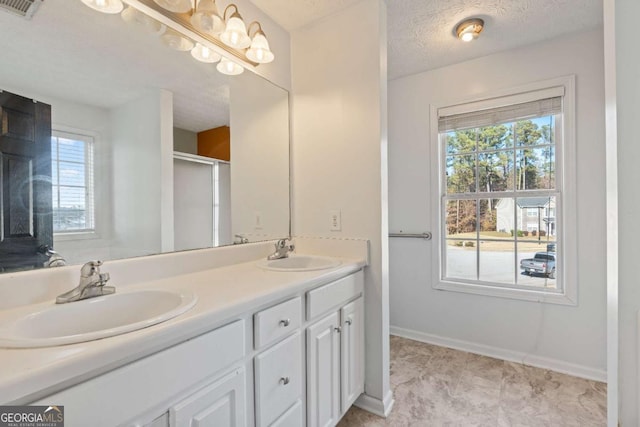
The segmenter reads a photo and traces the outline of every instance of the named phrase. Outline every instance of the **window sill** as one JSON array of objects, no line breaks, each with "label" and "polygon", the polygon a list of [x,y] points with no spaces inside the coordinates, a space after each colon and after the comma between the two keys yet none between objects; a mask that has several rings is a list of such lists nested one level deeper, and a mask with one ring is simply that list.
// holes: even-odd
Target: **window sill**
[{"label": "window sill", "polygon": [[577,299],[575,295],[568,295],[567,293],[549,292],[526,289],[518,289],[494,286],[447,281],[437,281],[433,288],[439,290],[449,291],[503,298],[544,303],[548,303],[562,305],[577,306]]},{"label": "window sill", "polygon": [[75,241],[88,240],[96,240],[101,238],[95,231],[86,231],[84,232],[76,232],[58,233],[54,233],[53,240],[59,242]]}]

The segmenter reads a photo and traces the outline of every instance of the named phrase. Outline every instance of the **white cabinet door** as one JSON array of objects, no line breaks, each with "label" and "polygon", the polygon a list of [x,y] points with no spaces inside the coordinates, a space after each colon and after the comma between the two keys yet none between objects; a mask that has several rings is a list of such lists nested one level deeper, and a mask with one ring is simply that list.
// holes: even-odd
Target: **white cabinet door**
[{"label": "white cabinet door", "polygon": [[342,330],[341,337],[341,414],[344,414],[358,397],[364,390],[364,317],[363,296],[343,307],[341,311]]},{"label": "white cabinet door", "polygon": [[170,408],[170,427],[246,427],[246,382],[244,368],[239,368],[223,378],[193,394],[186,399]]},{"label": "white cabinet door", "polygon": [[335,312],[312,325],[307,330],[307,385],[308,389],[307,398],[308,402],[307,409],[308,427],[325,427],[335,425],[339,419],[340,413],[340,385],[339,381],[340,373],[340,332],[339,313]]}]

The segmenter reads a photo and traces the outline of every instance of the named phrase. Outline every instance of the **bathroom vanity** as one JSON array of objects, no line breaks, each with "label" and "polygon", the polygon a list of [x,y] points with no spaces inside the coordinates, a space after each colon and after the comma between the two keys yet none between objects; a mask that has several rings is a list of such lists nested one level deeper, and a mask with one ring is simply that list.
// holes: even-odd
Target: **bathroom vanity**
[{"label": "bathroom vanity", "polygon": [[193,293],[199,298],[192,309],[168,321],[136,331],[98,340],[61,346],[23,349],[0,349],[0,363],[17,369],[0,375],[0,395],[4,404],[64,405],[67,425],[72,426],[320,426],[335,425],[364,389],[364,273],[367,258],[311,257],[303,263],[314,266],[312,260],[331,260],[331,267],[306,271],[298,266],[295,255],[281,267],[265,267],[264,258],[181,274],[117,288],[122,294],[150,289]]}]

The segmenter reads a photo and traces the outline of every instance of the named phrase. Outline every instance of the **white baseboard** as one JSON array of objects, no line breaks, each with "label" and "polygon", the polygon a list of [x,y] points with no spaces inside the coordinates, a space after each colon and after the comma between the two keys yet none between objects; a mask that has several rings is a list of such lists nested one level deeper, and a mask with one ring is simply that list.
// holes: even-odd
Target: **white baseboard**
[{"label": "white baseboard", "polygon": [[385,396],[383,400],[378,399],[368,395],[364,393],[359,396],[354,403],[354,405],[364,410],[385,418],[387,418],[393,407],[394,403],[393,395],[390,389]]},{"label": "white baseboard", "polygon": [[607,375],[606,370],[601,370],[560,360],[538,356],[496,347],[489,346],[472,342],[449,338],[417,331],[391,326],[390,334],[426,343],[482,355],[499,359],[523,364],[554,371],[578,377],[607,383]]}]

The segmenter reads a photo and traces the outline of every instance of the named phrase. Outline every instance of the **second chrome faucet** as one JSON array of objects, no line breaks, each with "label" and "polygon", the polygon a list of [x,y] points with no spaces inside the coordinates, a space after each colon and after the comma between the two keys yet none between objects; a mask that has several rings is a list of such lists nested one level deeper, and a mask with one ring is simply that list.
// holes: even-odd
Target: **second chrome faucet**
[{"label": "second chrome faucet", "polygon": [[288,239],[279,239],[275,245],[275,252],[267,257],[268,260],[273,260],[285,258],[289,256],[290,252],[292,252],[295,248],[294,244]]}]

